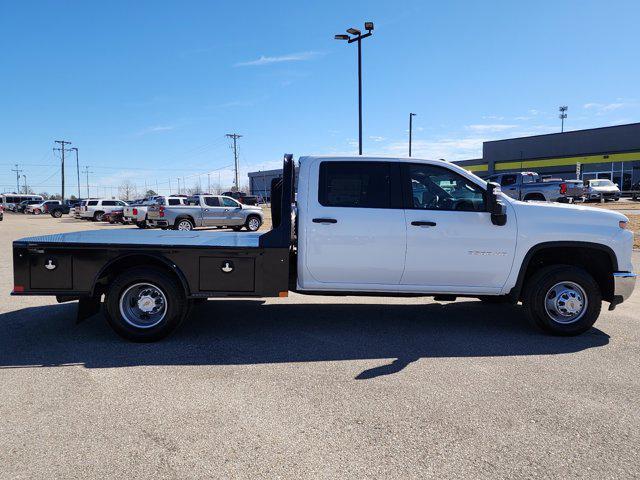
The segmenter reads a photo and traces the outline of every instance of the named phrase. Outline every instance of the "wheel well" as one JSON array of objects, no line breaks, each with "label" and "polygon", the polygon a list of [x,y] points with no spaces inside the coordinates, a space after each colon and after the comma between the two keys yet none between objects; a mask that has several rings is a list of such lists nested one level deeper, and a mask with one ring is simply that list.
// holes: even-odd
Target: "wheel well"
[{"label": "wheel well", "polygon": [[525,196],[523,200],[525,201],[528,200],[541,200],[545,201],[546,199],[544,195],[540,193],[531,193],[526,195]]},{"label": "wheel well", "polygon": [[525,285],[527,280],[539,270],[544,267],[554,265],[570,265],[582,268],[592,276],[599,285],[603,298],[610,301],[613,297],[614,286],[612,274],[617,268],[611,255],[607,250],[595,247],[581,246],[552,246],[537,249],[530,257],[527,263],[523,266],[524,270],[521,281],[519,281],[520,286]]},{"label": "wheel well", "polygon": [[193,224],[191,225],[195,225],[194,219],[189,215],[181,215],[176,218],[174,224],[177,224],[179,221],[184,220],[188,220]]},{"label": "wheel well", "polygon": [[136,254],[132,255],[125,255],[114,260],[110,263],[98,274],[94,287],[94,295],[100,295],[106,292],[108,285],[121,273],[130,268],[143,266],[148,267],[154,267],[169,275],[175,279],[183,289],[187,297],[189,294],[189,289],[186,280],[181,272],[167,260],[156,256],[143,254]]}]

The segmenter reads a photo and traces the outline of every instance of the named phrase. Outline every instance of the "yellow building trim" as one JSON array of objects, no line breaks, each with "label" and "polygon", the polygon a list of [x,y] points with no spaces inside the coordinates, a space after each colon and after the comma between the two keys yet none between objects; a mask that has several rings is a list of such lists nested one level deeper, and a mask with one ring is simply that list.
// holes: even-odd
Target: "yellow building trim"
[{"label": "yellow building trim", "polygon": [[[560,166],[572,166],[578,163],[584,164],[607,163],[614,163],[640,160],[640,152],[625,153],[602,155],[595,155],[575,157],[563,157],[539,160],[531,160],[496,163],[495,168],[496,171],[512,170],[516,169],[533,168]],[[467,167],[467,169],[474,171],[472,167]],[[487,170],[486,165],[483,170]]]},{"label": "yellow building trim", "polygon": [[488,171],[488,165],[484,164],[478,164],[480,165],[476,165],[462,166],[462,167],[472,172]]}]

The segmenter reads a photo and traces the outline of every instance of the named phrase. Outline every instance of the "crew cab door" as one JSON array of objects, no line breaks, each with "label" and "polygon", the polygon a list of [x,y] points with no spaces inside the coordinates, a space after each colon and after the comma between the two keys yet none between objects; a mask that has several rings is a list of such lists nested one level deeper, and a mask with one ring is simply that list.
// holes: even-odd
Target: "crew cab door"
[{"label": "crew cab door", "polygon": [[305,280],[305,288],[333,289],[359,288],[363,290],[396,290],[403,272],[406,241],[406,226],[400,191],[399,166],[395,163],[383,161],[332,161],[317,159],[310,166],[308,186],[305,193],[307,206],[300,219],[300,227],[305,229],[302,249]]},{"label": "crew cab door", "polygon": [[244,218],[242,210],[241,204],[234,199],[229,197],[222,196],[220,199],[222,204],[225,208],[225,214],[228,221],[228,225],[240,225],[244,224]]},{"label": "crew cab door", "polygon": [[220,226],[225,225],[226,213],[225,208],[221,205],[219,197],[207,196],[209,197],[203,197],[202,214],[202,222],[203,226]]},{"label": "crew cab door", "polygon": [[498,293],[510,273],[516,242],[516,222],[513,211],[508,211],[506,226],[492,225],[490,213],[485,211],[485,192],[483,188],[461,174],[440,164],[402,164],[402,184],[405,196],[407,236],[406,262],[400,290],[430,293],[444,292],[453,293]]},{"label": "crew cab door", "polygon": [[501,187],[501,191],[510,197],[516,199],[520,199],[521,175],[517,174],[501,174],[497,182]]}]

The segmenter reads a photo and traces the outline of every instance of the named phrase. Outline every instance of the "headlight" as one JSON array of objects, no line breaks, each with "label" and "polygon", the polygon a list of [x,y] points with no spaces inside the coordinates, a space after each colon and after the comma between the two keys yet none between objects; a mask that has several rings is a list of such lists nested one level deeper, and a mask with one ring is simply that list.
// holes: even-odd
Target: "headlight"
[{"label": "headlight", "polygon": [[629,222],[625,221],[619,221],[619,227],[622,229],[626,229],[627,227],[627,223]]}]

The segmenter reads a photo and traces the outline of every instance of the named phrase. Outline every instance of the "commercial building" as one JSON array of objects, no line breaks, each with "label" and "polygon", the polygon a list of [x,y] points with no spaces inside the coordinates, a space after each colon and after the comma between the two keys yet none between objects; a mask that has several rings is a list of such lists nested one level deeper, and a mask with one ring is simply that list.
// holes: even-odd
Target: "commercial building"
[{"label": "commercial building", "polygon": [[498,173],[529,171],[564,179],[581,179],[606,178],[618,183],[622,190],[630,190],[632,185],[640,181],[640,123],[629,124],[526,137],[484,142],[482,159],[460,161],[456,163],[483,177]]}]

